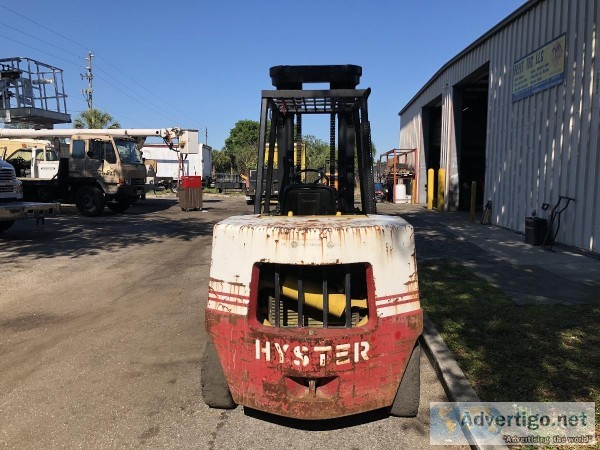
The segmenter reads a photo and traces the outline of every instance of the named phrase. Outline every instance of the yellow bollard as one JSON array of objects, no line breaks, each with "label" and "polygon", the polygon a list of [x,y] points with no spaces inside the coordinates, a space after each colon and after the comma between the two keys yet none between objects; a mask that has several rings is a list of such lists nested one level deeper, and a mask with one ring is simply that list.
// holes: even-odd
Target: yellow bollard
[{"label": "yellow bollard", "polygon": [[431,210],[433,209],[434,187],[434,169],[428,169],[427,175],[427,209]]},{"label": "yellow bollard", "polygon": [[440,168],[438,171],[438,183],[437,204],[437,208],[439,212],[444,212],[445,205],[445,201],[444,197],[445,193],[445,169]]},{"label": "yellow bollard", "polygon": [[475,216],[476,200],[477,182],[472,180],[471,189],[470,209],[469,220],[472,223],[476,222],[475,221]]}]

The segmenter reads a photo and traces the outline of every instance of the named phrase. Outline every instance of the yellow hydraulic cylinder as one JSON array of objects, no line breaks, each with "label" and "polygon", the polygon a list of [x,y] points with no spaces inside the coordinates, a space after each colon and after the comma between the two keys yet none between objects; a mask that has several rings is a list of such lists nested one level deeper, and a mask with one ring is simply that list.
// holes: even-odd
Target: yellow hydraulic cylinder
[{"label": "yellow hydraulic cylinder", "polygon": [[[321,289],[322,285],[314,281],[306,280],[304,283],[304,302],[309,305],[323,311],[323,294]],[[341,318],[346,306],[346,298],[345,294],[332,292],[328,296],[329,313]],[[299,299],[297,280],[293,278],[286,278],[282,286],[282,294],[295,300]],[[367,308],[367,299],[351,299],[351,307]]]},{"label": "yellow hydraulic cylinder", "polygon": [[437,208],[439,212],[444,212],[445,202],[444,196],[445,194],[445,169],[440,168],[438,171],[438,181],[437,204]]},{"label": "yellow hydraulic cylinder", "polygon": [[428,169],[427,174],[428,174],[427,179],[427,209],[431,210],[433,209],[434,187],[434,169]]}]

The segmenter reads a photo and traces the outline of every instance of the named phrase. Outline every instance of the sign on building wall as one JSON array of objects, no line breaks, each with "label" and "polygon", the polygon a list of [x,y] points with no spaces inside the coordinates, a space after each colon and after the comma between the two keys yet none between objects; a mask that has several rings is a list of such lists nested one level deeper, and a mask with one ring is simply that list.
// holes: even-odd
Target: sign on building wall
[{"label": "sign on building wall", "polygon": [[564,82],[565,67],[566,35],[564,34],[555,39],[514,63],[513,68],[513,84],[512,97],[513,103],[517,101]]}]

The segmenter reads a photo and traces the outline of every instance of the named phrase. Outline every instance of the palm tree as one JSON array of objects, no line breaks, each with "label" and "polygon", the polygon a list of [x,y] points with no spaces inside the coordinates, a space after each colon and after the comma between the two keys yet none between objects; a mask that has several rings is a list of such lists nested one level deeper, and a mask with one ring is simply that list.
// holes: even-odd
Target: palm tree
[{"label": "palm tree", "polygon": [[97,129],[106,128],[114,129],[117,128],[122,128],[119,122],[113,120],[113,117],[109,114],[97,109],[93,108],[82,112],[76,118],[74,122],[74,128],[80,129],[87,128]]}]

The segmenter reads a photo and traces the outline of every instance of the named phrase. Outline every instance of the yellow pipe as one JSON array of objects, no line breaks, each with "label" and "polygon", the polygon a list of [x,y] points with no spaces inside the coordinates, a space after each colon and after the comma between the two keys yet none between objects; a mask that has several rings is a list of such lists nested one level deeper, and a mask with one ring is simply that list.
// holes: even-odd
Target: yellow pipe
[{"label": "yellow pipe", "polygon": [[434,169],[429,169],[427,173],[427,209],[431,210],[433,209],[434,187]]},{"label": "yellow pipe", "polygon": [[[304,302],[312,307],[323,310],[323,296],[320,283],[308,281],[304,281],[303,285],[304,295]],[[346,298],[345,294],[339,293],[329,293],[328,298],[329,313],[341,318],[346,306]],[[297,285],[297,279],[290,277],[285,280],[282,286],[282,294],[295,300],[299,297]],[[367,299],[351,299],[351,307],[367,308]]]},{"label": "yellow pipe", "polygon": [[445,201],[444,197],[445,193],[445,169],[440,168],[438,171],[438,179],[437,208],[439,212],[444,212],[445,205]]}]

